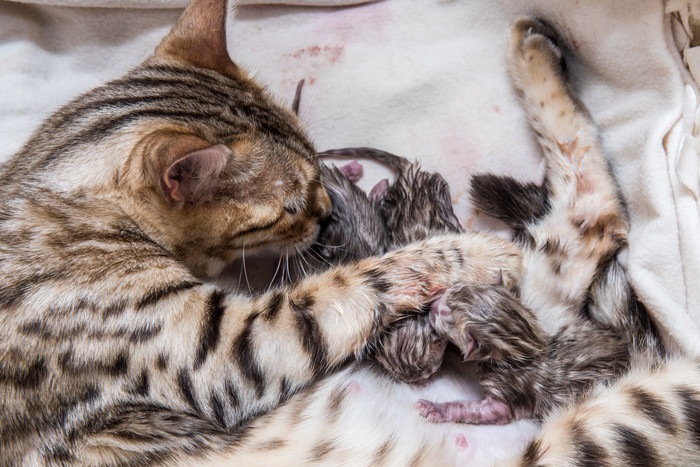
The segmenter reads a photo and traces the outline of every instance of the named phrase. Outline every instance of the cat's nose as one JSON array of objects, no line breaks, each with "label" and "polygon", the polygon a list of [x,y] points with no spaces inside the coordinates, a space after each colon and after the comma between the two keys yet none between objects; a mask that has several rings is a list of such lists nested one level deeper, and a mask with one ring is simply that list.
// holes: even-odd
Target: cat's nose
[{"label": "cat's nose", "polygon": [[332,210],[332,204],[329,196],[325,188],[320,184],[318,184],[314,196],[315,199],[313,205],[314,207],[312,215],[320,220],[327,218],[331,214]]}]

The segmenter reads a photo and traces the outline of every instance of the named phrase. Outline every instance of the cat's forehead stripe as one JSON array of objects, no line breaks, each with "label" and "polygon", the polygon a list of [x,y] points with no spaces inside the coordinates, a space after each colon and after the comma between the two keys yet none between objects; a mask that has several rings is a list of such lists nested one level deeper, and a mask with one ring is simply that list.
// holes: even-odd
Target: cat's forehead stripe
[{"label": "cat's forehead stripe", "polygon": [[[138,70],[133,74],[110,83],[83,96],[66,110],[59,112],[51,121],[53,128],[75,126],[75,130],[56,145],[40,164],[45,167],[58,155],[75,146],[89,142],[97,142],[124,127],[143,119],[159,119],[175,121],[191,128],[204,136],[234,138],[254,127],[277,144],[314,161],[314,149],[300,130],[288,122],[285,115],[280,115],[272,105],[265,105],[266,100],[255,88],[244,89],[239,82],[230,78],[214,77],[195,70],[191,71],[197,79],[187,70],[159,67]],[[86,117],[91,117],[94,123],[87,127],[81,124]],[[94,114],[100,114],[102,118],[95,120]]]}]

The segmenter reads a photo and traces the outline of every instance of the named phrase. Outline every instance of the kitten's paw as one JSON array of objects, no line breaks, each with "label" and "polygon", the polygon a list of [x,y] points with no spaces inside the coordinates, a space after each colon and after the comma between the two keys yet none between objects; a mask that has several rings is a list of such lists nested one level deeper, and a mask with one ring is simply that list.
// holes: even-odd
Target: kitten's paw
[{"label": "kitten's paw", "polygon": [[357,161],[352,161],[338,168],[340,172],[348,178],[351,182],[356,183],[360,180],[363,175],[363,166]]},{"label": "kitten's paw", "polygon": [[430,423],[444,423],[452,421],[449,417],[446,405],[422,399],[416,403],[416,408],[420,415],[427,419]]}]

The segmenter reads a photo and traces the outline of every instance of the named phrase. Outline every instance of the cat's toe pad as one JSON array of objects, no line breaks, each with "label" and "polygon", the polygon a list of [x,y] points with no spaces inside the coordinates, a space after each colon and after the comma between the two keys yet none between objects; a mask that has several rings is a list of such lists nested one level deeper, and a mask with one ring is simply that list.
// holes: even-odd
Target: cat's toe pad
[{"label": "cat's toe pad", "polygon": [[532,18],[525,18],[515,22],[511,29],[511,55],[513,59],[512,63],[523,70],[530,70],[526,75],[535,73],[534,78],[545,79],[539,75],[548,69],[552,69],[561,74],[565,69],[564,54],[565,42],[553,27],[541,20]]},{"label": "cat's toe pad", "polygon": [[437,403],[422,399],[416,403],[416,408],[421,416],[422,416],[431,423],[442,423],[450,421],[447,412],[446,407],[442,404]]},{"label": "cat's toe pad", "polygon": [[553,47],[558,49],[562,47],[564,42],[557,30],[544,20],[536,18],[523,18],[516,21],[511,28],[511,33],[514,40],[521,45],[525,43],[530,37],[537,36],[545,38]]}]

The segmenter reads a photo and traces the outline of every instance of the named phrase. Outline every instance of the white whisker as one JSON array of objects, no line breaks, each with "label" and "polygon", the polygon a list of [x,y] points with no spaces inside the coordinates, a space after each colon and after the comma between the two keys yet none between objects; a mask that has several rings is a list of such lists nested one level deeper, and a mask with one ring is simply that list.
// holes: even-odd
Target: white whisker
[{"label": "white whisker", "polygon": [[269,291],[272,287],[277,277],[278,272],[279,272],[282,261],[281,255],[278,259],[277,265],[275,271],[266,291]]},{"label": "white whisker", "polygon": [[[317,252],[312,249],[306,251],[310,252],[309,253],[319,260],[324,263],[328,266],[333,266],[333,265],[328,259],[324,258],[321,254]],[[319,269],[318,267],[317,270]]]},{"label": "white whisker", "polygon": [[250,284],[248,276],[247,271],[245,256],[245,248],[243,245],[242,252],[242,262],[243,266],[242,268],[245,278],[249,294],[251,291],[252,293],[252,288]]},{"label": "white whisker", "polygon": [[295,257],[296,262],[298,269],[300,269],[303,275],[303,277],[307,277],[309,275],[308,274],[304,267],[302,263],[303,258],[304,259],[299,250],[298,247],[295,247],[297,254]]},{"label": "white whisker", "polygon": [[[299,254],[300,258],[305,262],[308,268],[310,273],[314,274],[318,272],[320,268],[316,265],[315,265],[307,258],[306,254],[312,250],[307,250],[305,251],[300,251]],[[326,261],[326,263],[330,265],[331,264]]]},{"label": "white whisker", "polygon": [[285,249],[286,265],[286,271],[289,282],[290,285],[293,282],[291,274],[291,272],[289,264],[289,253],[288,248],[286,251]]}]

